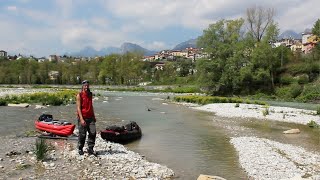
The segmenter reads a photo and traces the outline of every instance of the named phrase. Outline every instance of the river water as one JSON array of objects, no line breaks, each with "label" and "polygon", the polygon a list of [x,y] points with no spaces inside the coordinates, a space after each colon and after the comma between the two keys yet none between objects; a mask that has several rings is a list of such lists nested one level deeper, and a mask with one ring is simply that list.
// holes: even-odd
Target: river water
[{"label": "river water", "polygon": [[[240,123],[235,120],[215,117],[210,113],[196,111],[186,107],[165,101],[168,97],[172,99],[173,96],[165,94],[111,92],[99,91],[102,96],[94,102],[94,106],[97,119],[97,130],[101,130],[106,126],[124,120],[129,120],[136,121],[142,129],[143,135],[141,139],[125,145],[129,149],[139,153],[145,156],[147,160],[165,165],[174,170],[178,179],[196,179],[201,174],[206,174],[220,176],[230,180],[235,179],[247,179],[245,173],[239,164],[237,153],[231,144],[229,143],[230,137],[235,135],[235,132],[240,132],[241,127],[245,129],[242,133],[246,135],[256,135],[274,139],[285,142],[290,141],[314,150],[320,150],[317,141],[319,139],[310,140],[310,137],[318,137],[313,134],[303,134],[300,136],[285,138],[287,137],[280,136],[283,129],[294,126],[292,124],[284,123],[275,123],[261,124],[261,122],[249,120]],[[0,107],[0,135],[13,134],[23,134],[25,131],[34,130],[33,121],[43,113],[49,113],[53,115],[55,119],[65,119],[75,123],[75,105],[66,106],[50,107],[44,109],[34,109],[34,106],[26,108]],[[228,122],[229,126],[224,125]]]}]

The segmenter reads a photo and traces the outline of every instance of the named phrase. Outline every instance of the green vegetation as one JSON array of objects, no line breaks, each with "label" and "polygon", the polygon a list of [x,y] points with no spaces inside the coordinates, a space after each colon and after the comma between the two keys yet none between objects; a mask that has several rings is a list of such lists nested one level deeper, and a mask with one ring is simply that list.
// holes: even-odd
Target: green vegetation
[{"label": "green vegetation", "polygon": [[26,137],[30,137],[34,136],[38,134],[38,132],[34,130],[29,130],[31,131],[26,131],[25,134]]},{"label": "green vegetation", "polygon": [[28,168],[32,166],[29,164],[18,164],[18,166],[17,164],[15,168],[18,170],[23,170]]},{"label": "green vegetation", "polygon": [[175,101],[180,102],[195,103],[205,105],[205,104],[216,103],[242,103],[253,104],[266,105],[266,103],[261,101],[256,101],[246,100],[239,98],[224,97],[210,96],[199,96],[190,95],[186,96],[175,96],[174,99]]},{"label": "green vegetation", "polygon": [[320,125],[319,125],[314,121],[312,120],[308,123],[307,124],[308,126],[312,128],[319,128],[320,126]]},{"label": "green vegetation", "polygon": [[35,152],[36,158],[39,162],[40,161],[45,159],[47,155],[47,151],[48,152],[50,147],[49,146],[46,142],[46,140],[41,138],[36,140],[34,154]]},{"label": "green vegetation", "polygon": [[269,107],[270,106],[266,105],[262,108],[264,108],[262,111],[263,116],[266,116],[270,114]]},{"label": "green vegetation", "polygon": [[0,97],[0,106],[6,106],[7,105],[7,101],[5,99],[1,99]]},{"label": "green vegetation", "polygon": [[156,89],[151,89],[147,87],[135,87],[117,88],[107,88],[107,90],[112,91],[125,91],[142,92],[161,92],[166,93],[164,92],[182,93],[194,93],[201,92],[201,91],[198,87],[194,86],[179,86],[177,87],[167,87],[163,89],[158,88],[160,89],[154,88]]},{"label": "green vegetation", "polygon": [[77,91],[73,90],[62,90],[64,91],[52,92],[54,93],[41,92],[30,94],[24,94],[19,96],[15,95],[11,96],[7,96],[3,98],[0,98],[0,105],[6,105],[10,103],[16,104],[23,103],[42,103],[42,105],[49,105],[58,106],[64,104],[64,105],[72,103],[75,103],[75,98]]},{"label": "green vegetation", "polygon": [[318,115],[320,115],[320,106],[317,106],[316,113]]}]

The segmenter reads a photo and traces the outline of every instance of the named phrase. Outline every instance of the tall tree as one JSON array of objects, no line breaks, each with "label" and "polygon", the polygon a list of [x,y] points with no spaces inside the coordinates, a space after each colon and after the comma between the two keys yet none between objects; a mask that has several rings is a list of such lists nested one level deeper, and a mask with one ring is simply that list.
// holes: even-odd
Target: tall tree
[{"label": "tall tree", "polygon": [[246,18],[248,25],[249,33],[259,42],[260,42],[266,31],[269,25],[273,23],[273,19],[275,14],[275,10],[272,8],[266,8],[254,6],[255,7],[248,8],[246,11]]},{"label": "tall tree", "polygon": [[196,67],[197,69],[198,81],[202,87],[208,88],[209,91],[219,91],[219,89],[227,87],[228,88],[233,87],[231,80],[231,75],[223,74],[231,72],[236,69],[237,65],[232,65],[232,69],[225,66],[231,66],[232,63],[236,64],[239,59],[231,58],[238,54],[238,50],[239,51],[243,51],[239,54],[243,54],[244,48],[238,48],[239,43],[243,40],[243,37],[241,31],[244,21],[243,19],[237,19],[235,20],[221,20],[213,24],[210,24],[208,28],[203,31],[203,35],[198,38],[198,46],[203,48],[210,56],[210,60],[214,62],[212,62],[205,60],[199,62]]},{"label": "tall tree", "polygon": [[317,35],[319,38],[320,36],[320,19],[318,19],[315,23],[312,29],[312,34]]}]

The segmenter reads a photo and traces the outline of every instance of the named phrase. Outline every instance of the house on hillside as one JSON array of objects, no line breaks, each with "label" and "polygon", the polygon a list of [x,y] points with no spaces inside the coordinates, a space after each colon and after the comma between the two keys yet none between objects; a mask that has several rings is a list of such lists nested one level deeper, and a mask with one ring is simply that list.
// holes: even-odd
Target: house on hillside
[{"label": "house on hillside", "polygon": [[302,52],[303,46],[304,45],[300,42],[297,42],[290,47],[291,51],[296,52],[297,51]]},{"label": "house on hillside", "polygon": [[307,37],[307,40],[304,44],[303,42],[303,46],[302,51],[306,54],[310,53],[313,48],[318,44],[320,39],[319,38],[319,37],[315,35],[311,35]]},{"label": "house on hillside", "polygon": [[44,62],[49,60],[45,57],[40,57],[39,59],[38,57],[38,62]]},{"label": "house on hillside", "polygon": [[145,56],[143,59],[143,61],[152,62],[155,60],[155,56]]},{"label": "house on hillside", "polygon": [[57,79],[59,76],[59,71],[50,71],[48,74],[50,80],[57,80]]},{"label": "house on hillside", "polygon": [[57,62],[58,60],[58,56],[56,55],[49,55],[49,61],[52,62]]},{"label": "house on hillside", "polygon": [[165,64],[159,63],[158,63],[154,66],[156,70],[164,70],[164,68]]},{"label": "house on hillside", "polygon": [[7,57],[7,52],[3,50],[0,50],[0,57],[8,58]]}]

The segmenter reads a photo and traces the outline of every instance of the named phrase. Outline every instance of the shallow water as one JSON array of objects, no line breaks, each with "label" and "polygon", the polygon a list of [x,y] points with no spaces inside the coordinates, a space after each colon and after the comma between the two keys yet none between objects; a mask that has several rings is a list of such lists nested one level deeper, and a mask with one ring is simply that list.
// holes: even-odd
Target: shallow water
[{"label": "shallow water", "polygon": [[[229,180],[236,179],[247,179],[245,173],[239,165],[238,157],[236,151],[229,142],[230,137],[238,135],[252,135],[274,139],[279,142],[297,144],[312,150],[316,150],[319,148],[317,132],[309,132],[306,126],[277,122],[268,122],[253,120],[242,120],[223,118],[212,116],[212,114],[193,110],[183,106],[170,103],[164,100],[169,96],[164,94],[138,93],[110,92],[98,92],[103,95],[94,104],[95,111],[97,119],[97,129],[101,130],[107,125],[115,123],[124,120],[129,120],[136,121],[142,129],[143,135],[141,139],[125,145],[128,148],[143,155],[150,161],[165,165],[174,170],[178,179],[196,179],[201,174],[206,174],[220,176]],[[33,122],[41,113],[49,113],[53,115],[55,119],[65,119],[75,123],[75,105],[68,106],[50,107],[44,109],[34,109],[34,106],[26,108],[0,107],[0,135],[10,134],[14,133],[21,134],[29,130],[34,130]],[[282,130],[295,127],[299,127],[303,132],[299,135],[283,135]]]}]

